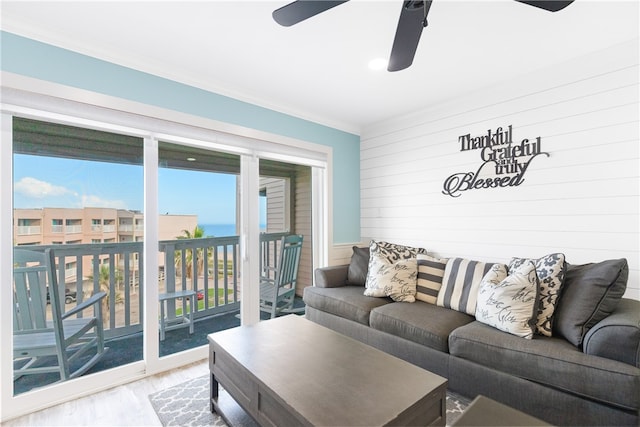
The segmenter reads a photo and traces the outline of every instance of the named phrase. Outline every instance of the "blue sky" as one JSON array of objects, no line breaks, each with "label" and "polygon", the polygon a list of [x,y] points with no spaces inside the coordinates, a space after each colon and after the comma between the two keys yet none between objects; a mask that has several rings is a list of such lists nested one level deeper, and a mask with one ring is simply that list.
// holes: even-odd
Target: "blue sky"
[{"label": "blue sky", "polygon": [[[107,207],[143,211],[143,170],[142,166],[15,154],[14,159],[14,207],[20,208],[66,207],[70,208],[91,207]],[[173,214],[197,214],[199,224],[234,224],[236,216],[236,175],[159,168],[159,212]]]}]

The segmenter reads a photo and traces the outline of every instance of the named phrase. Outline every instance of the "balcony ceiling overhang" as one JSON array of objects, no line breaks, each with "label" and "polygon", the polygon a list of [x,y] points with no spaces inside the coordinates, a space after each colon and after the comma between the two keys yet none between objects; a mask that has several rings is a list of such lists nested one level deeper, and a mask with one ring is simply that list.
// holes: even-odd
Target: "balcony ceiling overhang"
[{"label": "balcony ceiling overhang", "polygon": [[[143,165],[143,142],[141,138],[125,135],[23,118],[14,118],[13,133],[14,153],[19,154],[78,159],[80,160]],[[234,154],[159,141],[160,167],[208,172],[240,174],[240,157]],[[281,177],[291,177],[295,175],[299,167],[293,164],[260,159],[260,174],[264,176]]]}]

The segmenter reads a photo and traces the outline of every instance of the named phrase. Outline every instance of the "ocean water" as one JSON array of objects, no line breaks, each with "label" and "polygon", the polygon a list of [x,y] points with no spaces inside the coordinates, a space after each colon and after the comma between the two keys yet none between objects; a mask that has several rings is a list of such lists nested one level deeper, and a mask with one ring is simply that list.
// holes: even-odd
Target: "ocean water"
[{"label": "ocean water", "polygon": [[235,224],[202,224],[200,225],[204,230],[204,235],[207,237],[221,237],[232,236],[236,235],[236,228]]}]

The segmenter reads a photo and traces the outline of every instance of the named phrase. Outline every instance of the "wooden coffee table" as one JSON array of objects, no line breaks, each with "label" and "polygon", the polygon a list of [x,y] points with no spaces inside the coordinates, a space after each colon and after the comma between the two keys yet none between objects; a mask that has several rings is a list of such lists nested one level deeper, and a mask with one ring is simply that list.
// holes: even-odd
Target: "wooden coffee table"
[{"label": "wooden coffee table", "polygon": [[238,422],[236,416],[227,416],[220,399],[219,384],[260,425],[290,426],[297,425],[332,426],[421,425],[446,425],[446,379],[296,315],[289,315],[248,326],[243,326],[215,333],[209,335],[209,362],[211,374],[211,412],[218,412],[230,426]]}]

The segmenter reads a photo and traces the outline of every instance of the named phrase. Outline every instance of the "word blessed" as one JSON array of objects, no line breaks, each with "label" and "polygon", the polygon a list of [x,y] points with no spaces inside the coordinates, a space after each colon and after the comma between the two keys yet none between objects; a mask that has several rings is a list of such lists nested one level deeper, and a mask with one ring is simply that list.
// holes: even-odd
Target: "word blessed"
[{"label": "word blessed", "polygon": [[533,142],[525,138],[518,144],[513,144],[512,135],[512,125],[509,125],[506,130],[499,126],[495,131],[488,130],[486,134],[474,138],[469,134],[463,135],[458,138],[462,151],[475,150],[480,150],[480,157],[483,162],[475,172],[464,172],[452,174],[444,182],[443,194],[458,198],[464,191],[476,189],[519,186],[524,180],[524,175],[533,159],[542,154],[549,156],[549,154],[541,151],[541,138],[537,137]]}]

